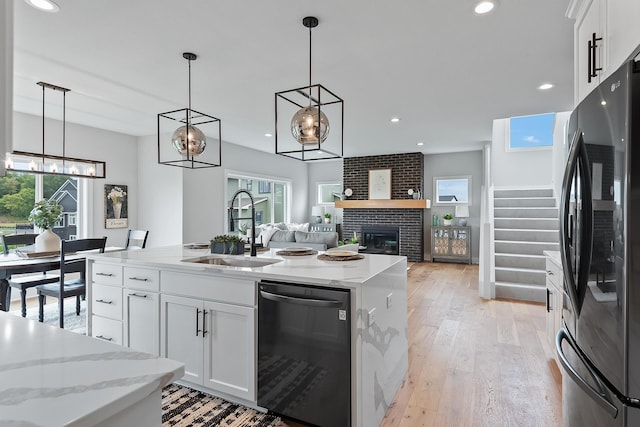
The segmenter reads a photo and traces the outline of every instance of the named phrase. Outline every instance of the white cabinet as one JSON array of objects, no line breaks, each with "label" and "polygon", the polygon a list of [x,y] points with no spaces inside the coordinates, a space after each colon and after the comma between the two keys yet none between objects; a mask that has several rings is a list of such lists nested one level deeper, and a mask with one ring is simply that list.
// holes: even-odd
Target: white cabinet
[{"label": "white cabinet", "polygon": [[123,304],[124,302],[123,331],[124,346],[155,355],[160,355],[160,321],[159,270],[125,267],[124,274]]},{"label": "white cabinet", "polygon": [[555,349],[555,339],[558,331],[562,326],[563,283],[562,268],[548,256],[546,262],[546,289],[547,293],[546,310],[546,328],[548,343],[557,363],[557,355]]},{"label": "white cabinet", "polygon": [[608,41],[608,63],[612,65],[609,69],[611,72],[618,68],[629,56],[640,43],[640,10],[640,1],[636,0],[608,0],[606,13]]},{"label": "white cabinet", "polygon": [[[575,102],[578,103],[611,73],[618,69],[640,43],[640,26],[636,23],[640,22],[640,2],[636,0],[571,0],[567,14],[571,18],[575,19],[574,34],[574,42]],[[595,42],[596,48],[589,47]]]},{"label": "white cabinet", "polygon": [[585,0],[579,14],[576,18],[574,39],[575,83],[576,104],[595,88],[599,83],[607,68],[606,60],[607,46],[609,41],[606,32],[606,20],[603,16],[606,12],[606,5],[608,0]]},{"label": "white cabinet", "polygon": [[250,281],[162,271],[161,283],[161,356],[183,362],[185,366],[184,380],[218,391],[254,402],[256,401],[256,347],[255,324],[256,320],[255,293],[255,282]]},{"label": "white cabinet", "polygon": [[123,312],[122,291],[122,267],[114,264],[107,264],[92,262],[89,265],[89,273],[92,278],[88,293],[90,320],[89,325],[89,334],[96,338],[122,345],[123,341],[122,328],[122,316]]}]

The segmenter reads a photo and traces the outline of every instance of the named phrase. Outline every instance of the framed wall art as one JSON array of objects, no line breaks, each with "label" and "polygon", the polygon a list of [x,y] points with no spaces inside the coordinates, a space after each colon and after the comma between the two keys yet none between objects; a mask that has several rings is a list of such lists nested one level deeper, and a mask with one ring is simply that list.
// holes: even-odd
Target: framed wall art
[{"label": "framed wall art", "polygon": [[369,199],[391,199],[391,176],[392,169],[376,169],[372,170],[369,170]]},{"label": "framed wall art", "polygon": [[128,198],[127,185],[104,184],[105,216],[105,228],[109,229],[116,228],[128,228]]}]

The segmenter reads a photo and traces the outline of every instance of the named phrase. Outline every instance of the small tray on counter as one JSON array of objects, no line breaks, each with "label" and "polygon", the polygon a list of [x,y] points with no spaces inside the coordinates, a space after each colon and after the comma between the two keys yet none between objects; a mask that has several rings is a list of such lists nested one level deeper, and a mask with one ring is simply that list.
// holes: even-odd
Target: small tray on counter
[{"label": "small tray on counter", "polygon": [[337,250],[329,250],[322,254],[318,255],[317,259],[324,261],[343,261],[360,260],[365,258],[365,256],[353,251],[343,250],[335,249]]},{"label": "small tray on counter", "polygon": [[56,257],[60,256],[60,251],[52,251],[38,252],[30,250],[26,250],[16,249],[15,252],[19,257],[24,258],[32,259],[37,258],[49,258]]},{"label": "small tray on counter", "polygon": [[318,253],[317,251],[311,248],[307,247],[291,247],[289,248],[284,248],[276,252],[276,255],[281,256],[305,256],[314,255]]}]

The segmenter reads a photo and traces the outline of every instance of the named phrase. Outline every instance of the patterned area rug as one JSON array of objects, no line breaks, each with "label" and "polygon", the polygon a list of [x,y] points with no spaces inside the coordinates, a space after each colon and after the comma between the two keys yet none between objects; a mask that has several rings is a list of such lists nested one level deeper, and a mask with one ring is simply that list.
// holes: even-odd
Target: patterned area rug
[{"label": "patterned area rug", "polygon": [[[67,298],[64,304],[64,322],[65,320],[64,329],[81,334],[86,334],[86,301],[81,301],[81,309],[79,317],[75,312],[75,298]],[[57,300],[51,297],[49,303],[44,306],[44,323],[53,326],[59,326],[59,316]],[[37,306],[28,308],[26,318],[38,321],[39,309]],[[11,314],[21,316],[21,310],[19,309],[10,311]]]},{"label": "patterned area rug", "polygon": [[175,384],[171,384],[163,389],[162,396],[162,419],[163,427],[199,427],[212,426],[235,427],[287,427],[280,418],[257,411],[240,405],[234,404],[224,400],[193,389]]}]

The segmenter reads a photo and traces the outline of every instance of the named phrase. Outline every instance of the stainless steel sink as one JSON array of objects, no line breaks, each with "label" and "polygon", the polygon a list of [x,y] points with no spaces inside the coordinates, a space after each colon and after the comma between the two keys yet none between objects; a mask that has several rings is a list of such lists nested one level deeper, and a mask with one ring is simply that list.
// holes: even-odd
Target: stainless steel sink
[{"label": "stainless steel sink", "polygon": [[254,258],[212,255],[201,256],[201,257],[180,260],[183,262],[197,263],[210,265],[234,267],[241,267],[254,268],[267,266],[282,261],[277,259]]}]

